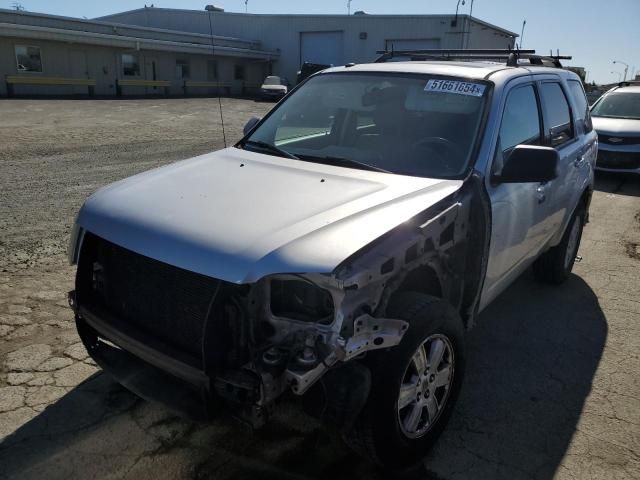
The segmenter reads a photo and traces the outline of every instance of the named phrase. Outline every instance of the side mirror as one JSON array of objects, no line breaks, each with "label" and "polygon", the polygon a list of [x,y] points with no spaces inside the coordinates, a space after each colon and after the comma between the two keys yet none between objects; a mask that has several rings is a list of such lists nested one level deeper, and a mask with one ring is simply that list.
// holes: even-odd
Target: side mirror
[{"label": "side mirror", "polygon": [[497,183],[540,183],[550,181],[557,177],[557,166],[559,159],[559,154],[555,149],[548,147],[525,145],[518,145],[512,150],[510,154],[505,160],[502,170],[499,174],[494,175],[493,180]]},{"label": "side mirror", "polygon": [[256,117],[252,117],[245,125],[243,129],[243,133],[245,136],[249,134],[254,127],[260,122],[261,118]]}]

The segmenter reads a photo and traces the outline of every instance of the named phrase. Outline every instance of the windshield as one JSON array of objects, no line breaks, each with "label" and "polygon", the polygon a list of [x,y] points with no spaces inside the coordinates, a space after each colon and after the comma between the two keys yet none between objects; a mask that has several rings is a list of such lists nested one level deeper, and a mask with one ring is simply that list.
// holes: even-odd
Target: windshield
[{"label": "windshield", "polygon": [[466,171],[481,121],[488,91],[485,83],[434,78],[429,76],[368,73],[322,74],[311,79],[284,102],[247,138],[238,146],[273,155],[285,156],[302,160],[416,176],[447,178],[458,177]]},{"label": "windshield", "polygon": [[280,78],[276,76],[269,76],[271,77],[267,77],[264,82],[264,85],[280,85],[281,83]]},{"label": "windshield", "polygon": [[616,118],[640,119],[640,93],[621,92],[619,93],[611,93],[602,98],[602,100],[595,105],[591,112],[592,116]]}]

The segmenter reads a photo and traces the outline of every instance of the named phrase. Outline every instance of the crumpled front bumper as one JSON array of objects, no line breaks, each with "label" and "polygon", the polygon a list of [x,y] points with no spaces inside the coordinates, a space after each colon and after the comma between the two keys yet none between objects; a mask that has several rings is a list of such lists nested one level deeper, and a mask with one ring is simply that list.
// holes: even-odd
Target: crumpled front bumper
[{"label": "crumpled front bumper", "polygon": [[[69,292],[69,303],[76,315],[77,330],[84,345],[93,360],[119,383],[143,399],[161,404],[186,418],[196,421],[205,421],[213,419],[222,411],[234,413],[238,418],[258,426],[262,423],[260,410],[248,405],[238,405],[234,412],[233,405],[218,394],[217,389],[225,389],[230,393],[227,383],[211,377],[207,373],[186,361],[176,352],[169,355],[165,353],[167,346],[163,346],[162,351],[154,345],[141,342],[123,328],[118,328],[119,322],[105,311],[92,310],[76,305],[75,292]],[[239,388],[248,389],[252,386],[250,382],[246,382]],[[253,385],[257,397],[259,385]],[[245,396],[250,401],[251,395]]]}]

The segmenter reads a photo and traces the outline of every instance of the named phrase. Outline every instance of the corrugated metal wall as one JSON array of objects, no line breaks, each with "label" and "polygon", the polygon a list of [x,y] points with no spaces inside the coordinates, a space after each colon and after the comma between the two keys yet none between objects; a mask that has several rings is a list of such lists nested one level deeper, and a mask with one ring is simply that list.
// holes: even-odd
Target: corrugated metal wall
[{"label": "corrugated metal wall", "polygon": [[[116,96],[116,79],[124,78],[120,61],[122,53],[133,52],[139,56],[140,76],[128,78],[153,79],[152,66],[155,62],[156,79],[173,82],[168,92],[172,95],[183,95],[184,80],[177,78],[176,67],[176,60],[187,60],[190,72],[189,79],[200,81],[213,80],[209,78],[207,62],[213,59],[217,64],[219,81],[229,83],[233,94],[241,94],[245,85],[254,85],[261,82],[268,73],[268,64],[241,58],[225,57],[217,57],[145,50],[139,51],[79,44],[5,37],[0,37],[0,96],[7,96],[7,86],[4,80],[6,76],[20,74],[17,69],[14,49],[15,45],[36,45],[40,47],[42,63],[42,73],[29,73],[21,75],[32,75],[45,77],[90,78],[96,80],[95,94],[101,96]],[[14,85],[14,95],[61,95],[88,94],[88,87],[79,87],[52,85]],[[122,87],[122,95],[164,94],[164,90],[151,87]],[[243,65],[245,69],[245,81],[234,80],[235,65]],[[192,94],[214,93],[215,89],[197,89],[188,92]]]},{"label": "corrugated metal wall", "polygon": [[[217,54],[219,81],[232,83],[232,93],[242,93],[243,86],[259,84],[269,72],[270,66],[265,60],[280,53],[272,71],[294,82],[302,61],[339,64],[351,62],[366,63],[376,58],[376,51],[386,49],[392,42],[398,47],[413,45],[447,48],[505,48],[513,45],[514,39],[509,32],[461,15],[456,25],[452,25],[452,16],[440,15],[424,16],[258,15],[150,8],[145,8],[92,21],[24,12],[0,10],[0,27],[4,25],[4,36],[0,34],[0,79],[7,75],[32,74],[17,71],[14,49],[16,44],[40,46],[42,50],[43,76],[80,77],[96,79],[96,95],[114,95],[116,79],[123,77],[120,61],[122,52],[139,50],[141,79],[152,79],[150,69],[155,69],[157,80],[172,81],[171,94],[183,94],[183,80],[176,77],[176,60],[186,60],[189,64],[190,80],[212,80],[207,73],[207,63],[211,58],[207,51],[210,39],[209,17],[213,25],[217,45],[249,50],[230,50]],[[17,85],[15,94],[56,93],[81,93],[87,87],[43,86]],[[245,80],[236,79],[235,67],[244,66]],[[122,93],[146,93],[140,87],[126,87]],[[0,80],[0,95],[7,95],[6,84]],[[147,93],[159,93],[156,87]],[[23,29],[42,30],[28,33]]]},{"label": "corrugated metal wall", "polygon": [[376,56],[376,51],[385,49],[388,40],[430,40],[441,48],[506,48],[513,45],[513,39],[502,30],[471,20],[466,16],[460,16],[456,26],[450,25],[454,16],[442,15],[423,16],[365,15],[258,15],[230,13],[209,13],[202,11],[176,10],[157,8],[149,8],[103,17],[105,20],[152,27],[203,33],[209,33],[208,15],[211,15],[214,31],[217,35],[233,36],[243,32],[245,36],[259,39],[264,49],[269,50],[279,49],[281,54],[277,68],[279,74],[294,79],[301,60],[301,32],[342,32],[344,40],[343,56],[344,62],[364,63],[372,61]]},{"label": "corrugated metal wall", "polygon": [[[0,9],[0,96],[6,96],[9,88],[5,80],[8,75],[47,80],[56,77],[67,79],[95,79],[94,94],[102,96],[115,95],[117,79],[163,80],[171,82],[170,95],[184,94],[184,80],[217,81],[229,84],[231,93],[240,94],[248,87],[260,83],[269,72],[268,59],[278,55],[261,50],[259,42],[228,38],[216,38],[216,56],[211,53],[210,34],[186,33],[84,20]],[[12,86],[14,95],[61,95],[88,94],[90,89],[86,86],[16,84]],[[39,47],[42,71],[21,71],[17,65],[15,49],[18,45]],[[124,77],[120,56],[125,53],[133,53],[139,58],[140,75]],[[164,94],[165,90],[160,87],[123,86],[122,95]],[[185,61],[189,72],[187,78],[178,75],[175,63],[179,61]],[[193,94],[215,93],[215,88],[194,88],[187,92]],[[218,78],[211,78],[209,64],[212,60],[217,63]],[[244,67],[244,79],[236,79],[236,66]]]}]

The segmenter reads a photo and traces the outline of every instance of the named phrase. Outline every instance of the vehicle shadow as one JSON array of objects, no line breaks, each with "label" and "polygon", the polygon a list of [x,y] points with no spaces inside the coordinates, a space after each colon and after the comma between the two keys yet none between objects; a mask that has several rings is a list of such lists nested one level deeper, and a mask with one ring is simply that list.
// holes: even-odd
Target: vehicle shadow
[{"label": "vehicle shadow", "polygon": [[640,175],[636,174],[609,172],[597,171],[595,179],[595,190],[600,191],[604,193],[640,197]]},{"label": "vehicle shadow", "polygon": [[427,467],[447,478],[456,472],[469,474],[455,476],[465,478],[525,478],[552,479],[568,448],[576,428],[604,349],[608,329],[606,319],[595,294],[582,278],[573,274],[564,285],[557,287],[538,284],[528,274],[519,280],[481,314],[476,327],[468,336],[467,376],[455,413],[448,428],[427,460]]},{"label": "vehicle shadow", "polygon": [[[425,460],[425,468],[404,475],[419,478],[524,478],[551,479],[561,463],[574,433],[606,341],[607,323],[593,290],[575,274],[561,288],[538,285],[526,274],[479,316],[477,327],[468,334],[467,375],[458,405],[443,436]],[[79,386],[0,443],[0,478],[166,478],[223,479],[352,478],[382,479],[384,475],[352,453],[335,437],[293,408],[284,407],[268,427],[255,433],[227,418],[221,418],[209,425],[196,425],[180,419],[161,408],[137,399],[100,373]]]}]

